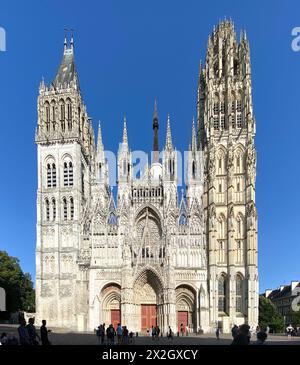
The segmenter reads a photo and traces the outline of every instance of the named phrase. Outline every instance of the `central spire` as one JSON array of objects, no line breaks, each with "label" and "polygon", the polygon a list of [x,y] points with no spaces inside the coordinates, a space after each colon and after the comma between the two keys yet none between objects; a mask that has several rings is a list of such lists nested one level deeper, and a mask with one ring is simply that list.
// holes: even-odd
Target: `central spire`
[{"label": "central spire", "polygon": [[153,124],[153,162],[159,162],[159,154],[158,137],[158,132],[159,126],[157,112],[157,106],[156,99],[154,105]]}]

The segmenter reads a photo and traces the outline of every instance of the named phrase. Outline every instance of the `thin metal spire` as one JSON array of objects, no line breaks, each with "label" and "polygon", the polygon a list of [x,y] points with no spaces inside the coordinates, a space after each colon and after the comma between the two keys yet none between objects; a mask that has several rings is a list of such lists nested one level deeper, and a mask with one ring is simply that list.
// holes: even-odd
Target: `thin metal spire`
[{"label": "thin metal spire", "polygon": [[159,127],[157,111],[157,106],[156,99],[154,104],[153,123],[153,162],[159,162],[159,153],[158,136],[158,131]]},{"label": "thin metal spire", "polygon": [[124,117],[123,133],[123,145],[124,143],[127,147],[128,145],[128,141],[127,130],[127,126],[126,117]]},{"label": "thin metal spire", "polygon": [[171,130],[170,121],[170,117],[168,113],[167,121],[167,125],[166,140],[166,147],[165,145],[166,150],[171,150],[173,149],[172,140]]}]

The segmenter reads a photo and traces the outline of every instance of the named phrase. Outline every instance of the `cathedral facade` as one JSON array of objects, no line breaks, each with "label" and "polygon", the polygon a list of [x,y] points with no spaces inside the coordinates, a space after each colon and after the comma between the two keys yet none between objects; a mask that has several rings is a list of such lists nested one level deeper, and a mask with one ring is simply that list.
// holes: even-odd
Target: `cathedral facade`
[{"label": "cathedral facade", "polygon": [[117,179],[117,191],[115,195],[110,185],[109,172],[111,168],[104,146],[100,124],[96,142],[92,124],[83,101],[74,60],[74,42],[65,40],[63,58],[54,81],[48,86],[42,81],[39,88],[36,138],[38,162],[36,270],[36,317],[38,321],[46,319],[49,326],[82,331],[93,330],[101,323],[127,325],[129,330],[142,332],[157,324],[165,333],[170,325],[174,332],[182,326],[188,332],[212,332],[218,325],[227,333],[233,324],[247,323],[256,327],[258,320],[257,217],[255,201],[256,151],[254,146],[255,120],[253,115],[249,43],[243,31],[238,43],[232,21],[222,21],[209,36],[205,63],[200,64],[197,94],[197,121],[192,123],[191,136],[186,162],[184,191],[178,193],[178,152],[173,145],[170,118],[167,118],[165,146],[160,150],[158,140],[159,121],[156,104],[153,115],[153,149],[150,161],[139,176],[135,175],[125,120],[122,139],[116,159]]}]

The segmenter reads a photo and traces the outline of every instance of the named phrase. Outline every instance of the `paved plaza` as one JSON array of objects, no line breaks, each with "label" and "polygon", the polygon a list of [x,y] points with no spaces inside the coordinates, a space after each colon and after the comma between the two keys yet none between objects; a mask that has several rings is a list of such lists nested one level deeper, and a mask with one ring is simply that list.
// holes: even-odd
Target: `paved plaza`
[{"label": "paved plaza", "polygon": [[[188,336],[180,337],[175,336],[173,340],[163,337],[158,340],[154,340],[146,336],[142,336],[134,337],[134,344],[137,345],[180,345],[230,345],[232,341],[232,338],[230,334],[221,334],[220,340],[217,340],[213,334],[198,335],[192,334]],[[54,329],[49,335],[49,338],[53,345],[98,345],[98,340],[95,333],[88,332],[84,333],[72,332],[64,332],[58,329]],[[269,335],[266,343],[270,345],[296,345],[300,346],[300,337],[289,338],[284,335]],[[6,325],[0,324],[0,334],[3,332],[12,333],[18,336],[17,325]],[[254,334],[251,343],[255,342],[255,336]],[[36,326],[37,330],[38,326]]]}]

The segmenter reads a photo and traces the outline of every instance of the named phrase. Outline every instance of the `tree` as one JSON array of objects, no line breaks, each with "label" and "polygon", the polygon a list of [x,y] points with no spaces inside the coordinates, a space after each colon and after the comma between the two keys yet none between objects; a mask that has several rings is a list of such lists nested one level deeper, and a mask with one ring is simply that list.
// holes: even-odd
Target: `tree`
[{"label": "tree", "polygon": [[33,288],[33,284],[29,273],[24,274],[20,267],[19,260],[14,257],[10,257],[6,251],[0,251],[0,287],[4,288],[6,292],[6,306],[8,312],[14,312],[19,310],[24,311],[35,311],[35,293]]},{"label": "tree", "polygon": [[293,323],[295,326],[299,326],[300,324],[300,310],[298,311],[293,311],[292,314],[292,319]]},{"label": "tree", "polygon": [[284,320],[281,314],[279,314],[276,307],[272,301],[264,296],[261,295],[259,298],[259,324],[262,329],[265,329],[268,325],[272,331],[277,332],[282,332],[284,329]]}]

